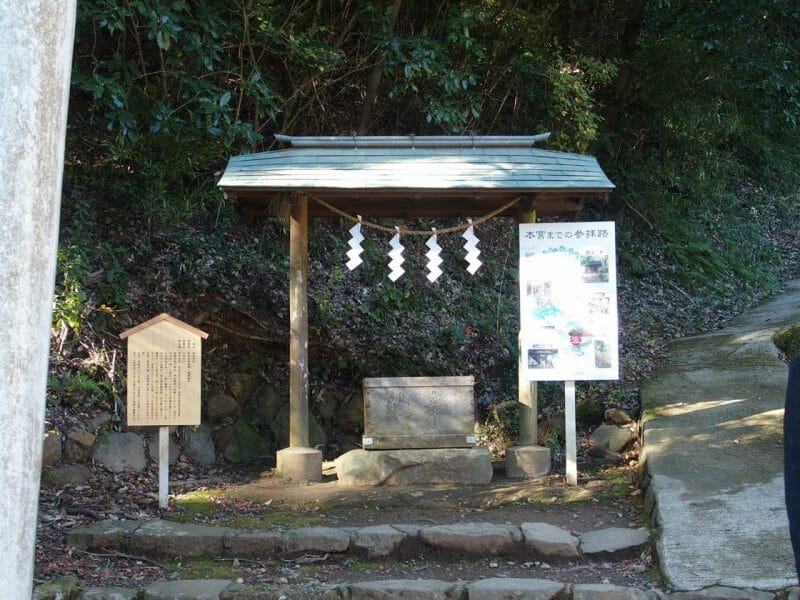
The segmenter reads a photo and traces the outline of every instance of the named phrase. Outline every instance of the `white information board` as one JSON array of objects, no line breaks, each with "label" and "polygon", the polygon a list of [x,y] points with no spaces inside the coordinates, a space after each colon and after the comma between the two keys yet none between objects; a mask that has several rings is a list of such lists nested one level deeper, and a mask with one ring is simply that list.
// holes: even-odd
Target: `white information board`
[{"label": "white information board", "polygon": [[520,224],[520,305],[521,349],[525,360],[523,374],[530,381],[614,380],[619,378],[618,325],[616,278],[615,222],[570,222],[566,223]]}]

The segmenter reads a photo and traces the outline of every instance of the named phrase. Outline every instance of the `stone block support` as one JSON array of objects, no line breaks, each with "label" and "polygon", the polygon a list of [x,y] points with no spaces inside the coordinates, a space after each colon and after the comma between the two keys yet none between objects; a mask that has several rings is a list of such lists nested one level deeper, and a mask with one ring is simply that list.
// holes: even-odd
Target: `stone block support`
[{"label": "stone block support", "polygon": [[507,449],[506,453],[506,473],[509,477],[518,478],[531,478],[545,475],[549,473],[551,465],[551,452],[549,448],[540,446],[518,446]]},{"label": "stone block support", "polygon": [[321,452],[313,448],[303,447],[288,447],[277,452],[277,471],[280,476],[298,482],[321,481],[322,477],[322,459]]}]

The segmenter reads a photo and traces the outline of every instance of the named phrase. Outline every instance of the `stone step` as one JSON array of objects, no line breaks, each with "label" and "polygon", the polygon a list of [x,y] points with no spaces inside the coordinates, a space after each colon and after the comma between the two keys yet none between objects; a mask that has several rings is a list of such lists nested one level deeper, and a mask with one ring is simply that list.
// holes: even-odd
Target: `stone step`
[{"label": "stone step", "polygon": [[417,525],[401,524],[360,527],[303,527],[285,530],[247,532],[230,528],[178,523],[164,520],[144,521],[120,521],[106,520],[88,526],[73,529],[65,535],[68,545],[81,550],[105,549],[146,556],[223,556],[243,558],[263,558],[294,555],[311,552],[337,554],[349,553],[370,558],[403,558],[428,553],[455,559],[463,556],[540,558],[548,561],[571,560],[581,558],[621,558],[636,555],[649,540],[649,532],[641,529],[607,528],[584,533],[579,536],[548,523],[524,523],[520,526],[482,522],[441,525]]},{"label": "stone step", "polygon": [[[718,600],[775,600],[775,593],[755,590],[715,587],[693,592],[674,593],[668,596],[660,590],[604,584],[566,584],[544,579],[522,578],[494,578],[452,582],[433,579],[407,580],[382,580],[340,584],[269,584],[247,585],[223,579],[164,581],[151,584],[143,589],[117,587],[80,589],[75,578],[61,578],[70,580],[69,596],[81,600],[275,600],[283,598],[294,600],[483,600],[654,600]],[[47,600],[57,597],[58,589],[51,583],[40,586],[34,593],[34,599]]]}]

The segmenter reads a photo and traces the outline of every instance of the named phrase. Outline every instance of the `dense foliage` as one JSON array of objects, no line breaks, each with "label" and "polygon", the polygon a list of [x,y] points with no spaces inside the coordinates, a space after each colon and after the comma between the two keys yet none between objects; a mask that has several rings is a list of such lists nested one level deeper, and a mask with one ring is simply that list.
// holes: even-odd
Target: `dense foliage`
[{"label": "dense foliage", "polygon": [[[711,302],[750,288],[769,289],[776,284],[782,258],[773,241],[797,208],[800,159],[800,7],[792,0],[693,1],[685,0],[618,0],[611,2],[364,0],[80,0],[74,63],[64,220],[56,317],[60,344],[98,316],[109,319],[110,330],[152,310],[189,311],[220,304],[281,324],[285,313],[285,248],[281,223],[243,226],[213,186],[229,155],[272,148],[271,134],[528,133],[553,130],[553,148],[596,154],[618,188],[610,204],[589,210],[585,218],[615,218],[620,224],[620,257],[626,277],[652,278],[674,287],[704,288]],[[516,328],[513,230],[501,222],[483,232],[487,270],[477,281],[458,277],[433,288],[409,277],[390,287],[377,267],[346,280],[339,268],[343,227],[332,223],[316,226],[312,326],[321,343],[319,369],[338,363],[351,383],[380,366],[406,372],[480,370],[488,382],[485,394],[495,400],[512,391]]]}]

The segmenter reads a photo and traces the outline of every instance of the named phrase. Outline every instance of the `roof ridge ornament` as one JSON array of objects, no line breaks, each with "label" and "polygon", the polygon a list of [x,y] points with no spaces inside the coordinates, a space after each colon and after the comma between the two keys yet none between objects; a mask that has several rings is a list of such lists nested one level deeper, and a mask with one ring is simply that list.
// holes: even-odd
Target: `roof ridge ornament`
[{"label": "roof ridge ornament", "polygon": [[469,135],[455,136],[419,136],[412,134],[401,136],[368,136],[358,135],[354,130],[350,135],[342,136],[293,136],[282,134],[275,134],[275,139],[280,142],[291,144],[293,148],[351,148],[355,149],[376,148],[476,148],[482,147],[505,148],[528,148],[547,141],[551,134],[549,132],[535,135],[476,135],[473,131]]}]

